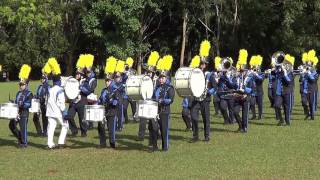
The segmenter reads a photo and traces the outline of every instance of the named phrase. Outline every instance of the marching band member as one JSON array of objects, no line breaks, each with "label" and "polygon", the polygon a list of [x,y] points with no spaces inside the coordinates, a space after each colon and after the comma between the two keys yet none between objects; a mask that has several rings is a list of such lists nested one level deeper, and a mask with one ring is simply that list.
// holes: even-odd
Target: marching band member
[{"label": "marching band member", "polygon": [[251,102],[253,102],[250,107],[252,112],[252,119],[256,119],[255,103],[256,104],[258,105],[258,117],[259,121],[262,117],[263,109],[263,86],[264,74],[261,73],[261,69],[260,69],[263,59],[260,55],[256,56],[252,56],[250,63],[251,68],[253,77],[254,91],[252,95]]},{"label": "marching band member", "polygon": [[306,77],[305,79],[305,75],[306,69],[304,68],[308,66],[308,53],[303,53],[302,57],[302,61],[303,65],[301,67],[303,68],[299,78],[300,87],[301,103],[304,111],[305,119],[307,119],[309,118],[309,114],[307,98],[307,86],[308,82]]},{"label": "marching band member", "polygon": [[268,75],[268,98],[270,102],[271,105],[269,106],[273,108],[274,106],[275,89],[275,71],[276,73],[275,65],[273,62],[271,65],[271,70],[269,74]]},{"label": "marching band member", "polygon": [[[15,104],[17,104],[19,108],[19,116],[15,119],[10,120],[9,124],[9,128],[13,134],[18,140],[18,147],[22,148],[26,148],[27,146],[27,126],[29,113],[29,109],[31,106],[31,102],[33,95],[31,91],[30,92],[28,88],[29,80],[29,75],[31,71],[31,67],[25,64],[21,67],[19,75],[20,80],[19,85],[20,89],[16,95]],[[19,124],[20,129],[17,128],[17,124]]]},{"label": "marching band member", "polygon": [[[35,98],[40,100],[40,113],[34,113],[33,117],[33,121],[37,131],[37,135],[42,136],[47,136],[47,132],[48,120],[46,116],[46,106],[49,93],[49,90],[51,87],[48,82],[48,74],[52,73],[51,72],[51,69],[48,63],[47,62],[42,70],[41,85],[38,86],[36,93]],[[41,128],[40,121],[40,115],[41,113],[42,123],[42,127],[44,128]]]},{"label": "marching band member", "polygon": [[[148,58],[146,70],[145,74],[150,77],[153,81],[153,82],[156,82],[157,77],[155,77],[156,66],[158,61],[160,57],[158,52],[156,51],[152,51]],[[139,141],[143,141],[144,139],[145,132],[146,128],[147,120],[148,119],[140,118],[139,127],[138,138],[135,140]],[[154,84],[155,87],[155,83]]]},{"label": "marching band member", "polygon": [[[246,133],[248,129],[248,119],[249,113],[250,99],[252,94],[253,84],[253,75],[247,69],[246,70],[247,66],[246,58],[241,58],[237,63],[237,69],[239,70],[239,74],[237,80],[237,82],[235,88],[238,92],[234,94],[234,108],[235,118],[238,123],[239,127],[239,131],[243,133]],[[240,118],[240,111],[242,111],[241,115],[242,115]]]},{"label": "marching band member", "polygon": [[[212,72],[212,75],[214,79],[216,84],[218,84],[219,80],[219,72],[218,72],[221,60],[221,57],[217,56],[214,61],[215,63],[215,68],[216,72]],[[220,109],[220,99],[217,93],[213,95],[213,102],[215,113],[215,115],[219,115]]]},{"label": "marching band member", "polygon": [[307,114],[305,119],[311,118],[311,120],[315,120],[314,119],[316,108],[317,88],[317,84],[318,76],[319,76],[316,71],[315,68],[318,62],[318,59],[315,54],[316,54],[314,50],[310,50],[308,54],[308,67],[304,68],[301,73],[301,77],[303,86],[302,95],[302,104]]},{"label": "marching band member", "polygon": [[118,91],[116,90],[112,84],[113,78],[113,74],[115,70],[117,63],[117,59],[111,56],[107,59],[106,63],[105,72],[105,83],[106,87],[101,91],[101,95],[100,95],[98,104],[100,105],[104,105],[105,107],[105,112],[106,122],[98,122],[98,130],[100,142],[100,148],[105,148],[106,146],[105,124],[107,124],[108,129],[109,133],[109,143],[111,148],[115,148],[116,146],[116,141],[115,137],[116,129],[116,125],[117,107],[119,102],[117,98],[118,97],[117,95]]},{"label": "marching band member", "polygon": [[170,110],[170,105],[173,103],[174,99],[174,88],[166,83],[167,77],[167,73],[171,68],[171,64],[172,66],[173,59],[171,55],[166,55],[158,62],[157,69],[162,71],[159,75],[159,85],[154,91],[153,97],[152,99],[158,102],[158,107],[159,119],[157,120],[149,120],[148,126],[149,132],[150,140],[149,144],[153,145],[151,151],[156,151],[158,148],[157,144],[158,134],[160,128],[160,132],[162,141],[162,149],[163,151],[167,151],[169,147],[169,132]]},{"label": "marching band member", "polygon": [[193,137],[191,141],[189,142],[195,142],[199,140],[199,129],[198,125],[199,117],[199,110],[201,113],[204,125],[204,135],[205,139],[204,139],[207,143],[210,139],[210,105],[211,97],[215,92],[214,81],[211,75],[211,73],[207,73],[205,72],[207,67],[208,62],[206,61],[206,57],[208,57],[209,53],[211,47],[210,42],[205,40],[201,43],[200,50],[200,56],[196,56],[191,63],[190,67],[199,67],[202,71],[205,76],[206,84],[206,88],[203,94],[200,98],[196,98],[192,101],[191,108],[191,115],[192,123]]},{"label": "marching band member", "polygon": [[[91,61],[90,64],[88,64],[87,74],[90,90],[93,96],[93,92],[94,93],[97,86],[97,82],[96,75],[93,69],[92,70],[93,60],[91,65]],[[88,105],[92,105],[95,101],[96,100],[90,100],[92,99],[88,98]],[[88,125],[88,129],[92,129],[93,127],[93,122],[89,122]],[[90,98],[90,95],[89,96]]]},{"label": "marching band member", "polygon": [[[133,117],[136,111],[136,102],[131,99],[125,94],[123,100],[123,110],[125,121],[125,123],[127,123],[129,122],[128,115],[128,108],[129,104],[131,105],[132,115]],[[135,70],[132,68],[134,61],[130,56],[129,58],[127,58],[125,65],[125,71],[122,78],[123,84],[125,84],[129,76],[134,75],[136,74]]]},{"label": "marching band member", "polygon": [[124,120],[123,105],[123,101],[125,94],[125,85],[122,80],[122,75],[124,71],[125,62],[120,60],[117,63],[117,65],[115,71],[115,80],[113,84],[114,88],[117,89],[118,93],[117,92],[119,103],[118,101],[117,112],[117,123],[116,130],[118,131],[122,131],[123,127]]},{"label": "marching band member", "polygon": [[[217,59],[216,63],[219,69],[220,73],[219,75],[220,77],[218,81],[218,92],[217,90],[220,100],[220,109],[224,120],[224,124],[233,124],[234,118],[234,99],[230,96],[219,95],[223,92],[229,91],[233,89],[236,79],[235,75],[231,75],[231,71],[233,60],[229,57],[227,58],[221,59]],[[247,58],[247,51],[241,50],[240,53],[239,58]]]},{"label": "marching band member", "polygon": [[54,58],[50,58],[48,62],[52,70],[52,74],[53,86],[49,91],[49,96],[47,105],[46,110],[46,115],[48,118],[48,130],[47,128],[48,135],[48,139],[47,144],[49,149],[54,149],[55,145],[53,140],[54,136],[54,133],[58,122],[61,126],[61,128],[60,135],[58,141],[58,147],[60,148],[64,148],[65,140],[68,130],[69,126],[68,124],[68,120],[64,119],[63,117],[67,115],[67,113],[65,105],[66,100],[65,97],[64,90],[61,86],[61,76],[60,78],[61,71],[60,66]]},{"label": "marching band member", "polygon": [[191,115],[190,111],[191,105],[191,98],[189,97],[185,97],[182,102],[182,118],[186,126],[186,131],[192,131],[192,126]]},{"label": "marching band member", "polygon": [[84,106],[88,104],[87,100],[87,96],[92,93],[92,89],[90,87],[89,82],[86,76],[87,74],[87,69],[92,66],[94,58],[93,55],[87,54],[81,54],[79,58],[76,66],[77,66],[76,78],[80,83],[80,93],[78,97],[70,103],[68,111],[68,115],[67,117],[69,121],[70,129],[72,133],[72,136],[76,136],[78,133],[78,129],[76,124],[74,120],[75,114],[78,113],[80,128],[82,137],[86,137],[87,135],[88,124],[84,119]]},{"label": "marching band member", "polygon": [[294,58],[289,55],[284,55],[283,51],[278,53],[279,54],[276,58],[277,65],[276,76],[276,87],[275,85],[276,94],[275,99],[274,106],[276,110],[276,113],[279,118],[280,121],[279,121],[278,125],[281,126],[285,125],[283,120],[281,111],[281,107],[283,107],[285,116],[285,121],[286,125],[290,125],[291,123],[292,94],[293,90],[293,75],[292,71],[291,71],[285,67],[284,63],[287,63],[287,65],[292,66],[294,65]]}]

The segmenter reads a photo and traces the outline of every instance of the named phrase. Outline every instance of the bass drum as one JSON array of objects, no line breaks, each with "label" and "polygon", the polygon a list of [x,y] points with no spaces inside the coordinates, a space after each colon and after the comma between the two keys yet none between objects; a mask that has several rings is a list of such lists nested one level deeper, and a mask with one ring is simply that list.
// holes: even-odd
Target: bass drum
[{"label": "bass drum", "polygon": [[14,119],[18,117],[18,115],[19,109],[17,104],[11,103],[3,103],[5,104],[0,104],[0,118],[9,119]]},{"label": "bass drum", "polygon": [[41,112],[40,109],[40,100],[38,99],[32,99],[31,103],[31,107],[29,108],[29,112],[32,113],[40,113]]},{"label": "bass drum", "polygon": [[71,76],[69,77],[61,77],[61,85],[64,89],[66,97],[70,100],[73,100],[77,98],[80,92],[79,88],[80,86],[79,81],[74,78]]},{"label": "bass drum", "polygon": [[104,120],[105,114],[105,107],[101,105],[85,105],[85,119],[86,121],[97,122],[102,122]]},{"label": "bass drum", "polygon": [[156,119],[158,115],[158,103],[154,101],[150,100],[139,100],[137,104],[137,108],[136,113],[137,111],[137,116],[138,118],[151,119]]},{"label": "bass drum", "polygon": [[184,97],[193,96],[198,98],[202,95],[205,90],[205,77],[203,73],[200,69],[196,68],[183,67],[178,69],[175,75],[174,84],[175,90],[176,88],[177,93],[180,97]]},{"label": "bass drum", "polygon": [[151,99],[153,94],[153,84],[152,80],[149,76],[143,75],[136,75],[138,76],[133,75],[131,76],[129,76],[126,82],[126,84],[125,91],[129,98],[135,101],[142,100]]}]

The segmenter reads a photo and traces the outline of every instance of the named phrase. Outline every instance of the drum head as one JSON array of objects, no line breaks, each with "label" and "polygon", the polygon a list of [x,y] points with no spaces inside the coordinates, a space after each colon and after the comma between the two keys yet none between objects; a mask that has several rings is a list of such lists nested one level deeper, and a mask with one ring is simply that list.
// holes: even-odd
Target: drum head
[{"label": "drum head", "polygon": [[65,88],[65,93],[68,98],[72,100],[76,98],[79,94],[79,82],[74,78],[69,78],[66,82],[65,86],[64,90]]},{"label": "drum head", "polygon": [[190,76],[190,88],[193,94],[193,96],[198,97],[200,97],[204,91],[205,89],[205,77],[201,70],[197,68],[193,70]]},{"label": "drum head", "polygon": [[149,99],[151,99],[153,94],[153,84],[152,79],[148,76],[146,76],[142,78],[141,81],[142,81],[141,84],[141,94],[144,100]]}]

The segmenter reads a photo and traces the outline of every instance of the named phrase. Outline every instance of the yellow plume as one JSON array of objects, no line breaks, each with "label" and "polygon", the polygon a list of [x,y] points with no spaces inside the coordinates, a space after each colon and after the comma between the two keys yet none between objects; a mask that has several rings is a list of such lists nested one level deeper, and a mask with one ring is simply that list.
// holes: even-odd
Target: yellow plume
[{"label": "yellow plume", "polygon": [[210,50],[211,46],[210,42],[207,40],[205,40],[201,42],[200,49],[200,54],[198,54],[202,57],[208,57],[209,55]]},{"label": "yellow plume", "polygon": [[115,71],[118,72],[122,73],[122,71],[123,73],[125,69],[124,65],[125,67],[125,61],[119,60],[117,63]]},{"label": "yellow plume", "polygon": [[171,55],[167,55],[163,57],[164,65],[163,70],[167,71],[171,71],[170,70],[172,66],[173,61],[173,57]]},{"label": "yellow plume", "polygon": [[48,61],[43,68],[42,71],[42,73],[47,74],[47,75],[51,73],[52,71],[50,65],[49,66]]},{"label": "yellow plume", "polygon": [[76,66],[79,70],[80,69],[86,67],[85,56],[86,55],[81,54],[78,59]]},{"label": "yellow plume", "polygon": [[114,57],[113,56],[109,57],[106,61],[105,72],[105,74],[109,74],[114,73],[117,65],[117,59]]},{"label": "yellow plume", "polygon": [[319,60],[318,59],[315,55],[310,61],[314,64],[312,65],[315,66],[317,65]]},{"label": "yellow plume", "polygon": [[291,65],[294,65],[295,59],[296,58],[290,55],[291,54],[287,54],[286,53],[285,58]]},{"label": "yellow plume", "polygon": [[131,68],[133,66],[134,60],[130,57],[129,56],[126,60],[126,64]]},{"label": "yellow plume", "polygon": [[222,61],[221,57],[217,56],[216,55],[214,62],[215,60],[215,69],[218,70],[221,64],[221,59]]},{"label": "yellow plume", "polygon": [[85,54],[81,56],[83,57],[81,58],[85,59],[83,60],[85,65],[85,67],[90,68],[93,66],[94,58],[95,57],[91,54]]},{"label": "yellow plume", "polygon": [[256,56],[252,56],[249,62],[249,64],[251,67],[256,66],[257,62],[257,60]]},{"label": "yellow plume", "polygon": [[50,67],[53,74],[56,75],[60,75],[61,73],[61,71],[60,66],[55,58],[49,58],[48,63]]},{"label": "yellow plume", "polygon": [[200,64],[200,55],[199,57],[198,55],[194,57],[191,62],[190,67],[193,68],[198,68]]},{"label": "yellow plume", "polygon": [[240,65],[244,65],[247,64],[247,60],[248,54],[247,50],[243,49],[242,48],[239,52],[239,55],[238,62]]},{"label": "yellow plume", "polygon": [[25,64],[23,65],[22,66],[20,70],[19,77],[21,79],[28,79],[29,77],[29,75],[31,71],[31,67],[29,65]]},{"label": "yellow plume", "polygon": [[308,52],[307,54],[306,52],[302,54],[302,62],[304,63],[308,62]]},{"label": "yellow plume", "polygon": [[159,58],[160,57],[158,52],[156,51],[152,51],[154,52],[151,52],[150,56],[149,56],[147,64],[149,65],[147,66],[156,66],[157,64],[157,62]]},{"label": "yellow plume", "polygon": [[241,67],[241,66],[238,62],[236,65],[236,69],[239,71]]},{"label": "yellow plume", "polygon": [[308,53],[308,61],[309,61],[314,57],[316,56],[316,51],[314,50],[310,50]]},{"label": "yellow plume", "polygon": [[163,70],[164,68],[164,59],[162,58],[160,58],[157,63],[156,69],[159,70]]}]

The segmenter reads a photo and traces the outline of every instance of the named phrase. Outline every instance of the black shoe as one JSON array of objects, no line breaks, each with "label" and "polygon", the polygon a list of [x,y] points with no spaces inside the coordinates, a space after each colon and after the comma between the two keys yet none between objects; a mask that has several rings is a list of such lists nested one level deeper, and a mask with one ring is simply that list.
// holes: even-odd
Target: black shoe
[{"label": "black shoe", "polygon": [[261,120],[262,118],[262,116],[258,116],[258,120]]},{"label": "black shoe", "polygon": [[211,141],[210,140],[210,138],[209,137],[205,137],[204,141],[207,142]]},{"label": "black shoe", "polygon": [[278,126],[285,126],[285,123],[280,121],[277,125]]},{"label": "black shoe", "polygon": [[110,143],[110,147],[114,149],[116,148],[115,143]]},{"label": "black shoe", "polygon": [[247,133],[247,128],[243,128],[239,131],[242,133]]},{"label": "black shoe", "polygon": [[151,146],[153,147],[149,148],[149,152],[152,153],[159,150],[157,146]]},{"label": "black shoe", "polygon": [[194,143],[200,140],[199,139],[198,137],[194,137],[188,142],[190,143]]},{"label": "black shoe", "polygon": [[52,147],[47,146],[46,149],[49,150],[53,150],[57,147],[56,146],[52,146]]},{"label": "black shoe", "polygon": [[60,149],[65,149],[66,145],[65,147],[65,144],[58,144],[57,148]]},{"label": "black shoe", "polygon": [[255,120],[256,118],[256,116],[254,116],[249,119],[251,120]]},{"label": "black shoe", "polygon": [[87,137],[87,133],[81,133],[81,137]]},{"label": "black shoe", "polygon": [[308,120],[310,117],[310,115],[306,115],[306,118],[305,116],[304,120]]}]

